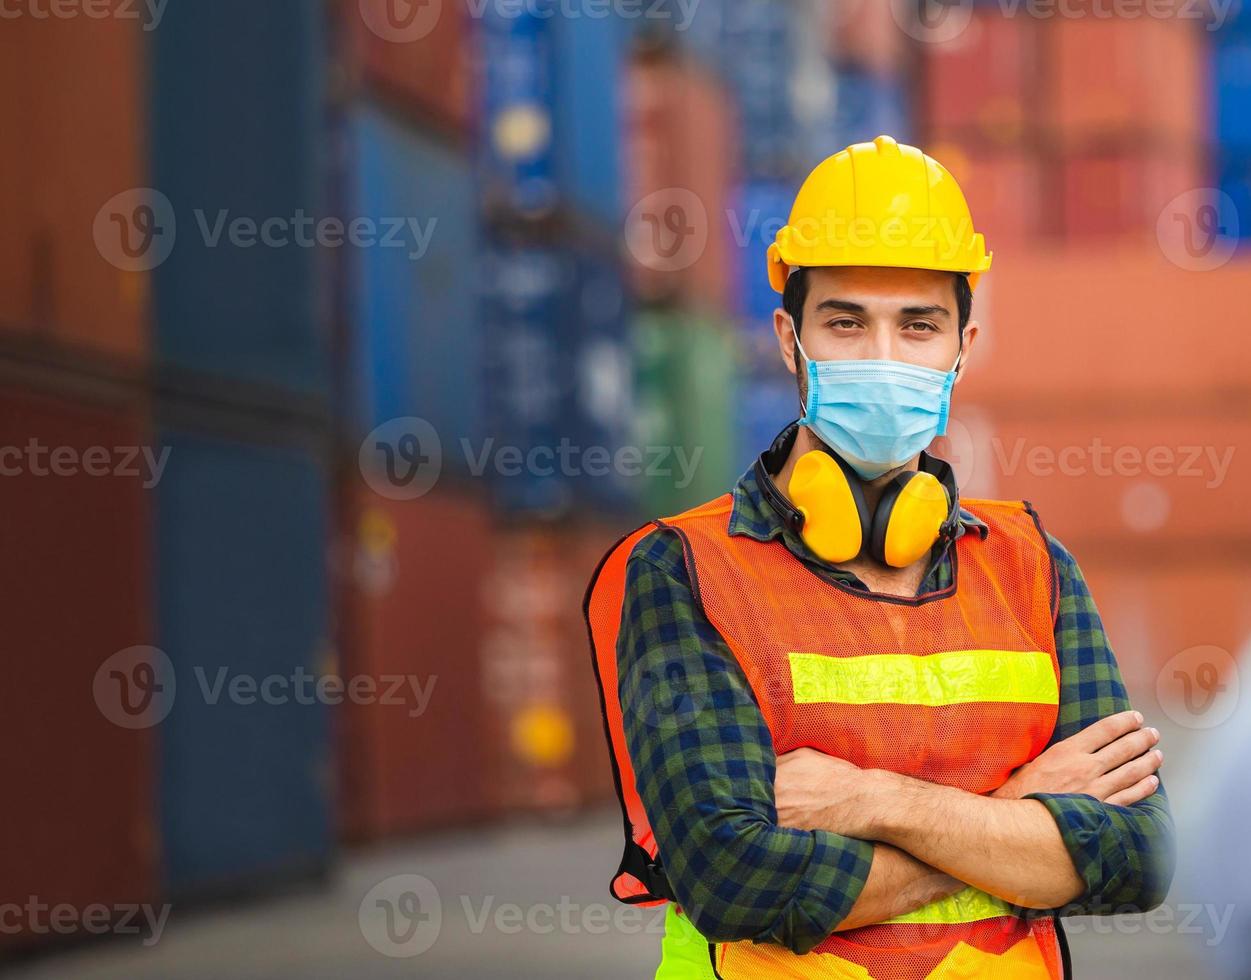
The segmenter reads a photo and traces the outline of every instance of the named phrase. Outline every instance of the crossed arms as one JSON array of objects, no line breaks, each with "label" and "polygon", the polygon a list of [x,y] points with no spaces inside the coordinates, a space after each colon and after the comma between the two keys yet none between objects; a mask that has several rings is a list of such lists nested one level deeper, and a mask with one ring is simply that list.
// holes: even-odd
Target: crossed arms
[{"label": "crossed arms", "polygon": [[1146,782],[1160,761],[1150,754],[1155,735],[1134,717],[1090,595],[1072,558],[1053,541],[1061,582],[1057,646],[1061,662],[1061,705],[1052,746],[989,798],[852,765],[808,750],[775,758],[770,734],[740,667],[692,598],[680,542],[674,534],[658,531],[641,541],[627,567],[627,594],[618,648],[619,694],[636,782],[679,905],[710,941],[768,940],[805,953],[833,931],[881,921],[971,884],[1013,903],[1030,908],[1056,908],[1097,914],[1152,908],[1163,900],[1172,876],[1172,823],[1163,787]]}]

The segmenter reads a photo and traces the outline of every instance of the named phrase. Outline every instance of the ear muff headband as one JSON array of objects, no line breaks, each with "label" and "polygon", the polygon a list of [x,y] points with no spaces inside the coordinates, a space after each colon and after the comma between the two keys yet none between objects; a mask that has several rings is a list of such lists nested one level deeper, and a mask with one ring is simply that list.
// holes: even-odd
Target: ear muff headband
[{"label": "ear muff headband", "polygon": [[888,484],[877,506],[869,539],[870,553],[877,560],[891,567],[904,568],[923,557],[933,546],[949,513],[951,505],[947,491],[936,477],[929,473],[916,472],[899,475]]}]

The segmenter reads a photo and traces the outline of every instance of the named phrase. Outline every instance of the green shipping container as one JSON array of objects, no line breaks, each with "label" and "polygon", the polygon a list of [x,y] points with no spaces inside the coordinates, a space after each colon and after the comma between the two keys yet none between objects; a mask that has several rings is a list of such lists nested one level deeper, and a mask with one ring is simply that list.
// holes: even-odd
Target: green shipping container
[{"label": "green shipping container", "polygon": [[738,370],[735,334],[724,324],[682,311],[649,312],[637,317],[631,329],[636,369],[636,421],[635,444],[643,450],[642,501],[645,517],[672,515],[730,490],[738,476],[735,449],[735,395]]}]

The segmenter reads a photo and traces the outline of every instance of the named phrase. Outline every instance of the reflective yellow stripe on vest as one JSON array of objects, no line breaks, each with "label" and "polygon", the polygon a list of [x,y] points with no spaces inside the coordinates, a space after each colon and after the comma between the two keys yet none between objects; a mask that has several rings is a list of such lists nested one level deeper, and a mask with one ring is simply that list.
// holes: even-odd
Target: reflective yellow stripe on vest
[{"label": "reflective yellow stripe on vest", "polygon": [[662,959],[654,980],[715,980],[708,943],[685,915],[679,914],[675,906],[671,903],[666,906],[665,931],[661,946]]},{"label": "reflective yellow stripe on vest", "polygon": [[886,920],[890,924],[961,924],[1015,914],[1011,907],[1000,899],[976,888],[970,886],[952,895],[927,904],[911,912]]},{"label": "reflective yellow stripe on vest", "polygon": [[878,654],[848,657],[829,656],[816,653],[792,652],[788,653],[795,704],[831,703],[860,705],[882,703],[936,706],[978,702],[998,702],[1058,704],[1058,685],[1050,654],[1041,651],[957,650],[922,656],[903,654]]}]

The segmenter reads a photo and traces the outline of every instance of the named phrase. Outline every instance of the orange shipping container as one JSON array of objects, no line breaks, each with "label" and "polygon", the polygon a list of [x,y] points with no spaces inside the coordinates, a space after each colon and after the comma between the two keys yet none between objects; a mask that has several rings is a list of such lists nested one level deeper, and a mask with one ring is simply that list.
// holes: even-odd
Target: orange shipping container
[{"label": "orange shipping container", "polygon": [[[1006,17],[992,11],[975,11],[967,28],[951,40],[923,45],[925,56],[924,108],[931,140],[963,139],[1003,146],[1020,143],[1026,135],[1027,120],[1031,119],[1030,93],[1037,77],[1037,20],[1028,16]],[[874,7],[888,8],[890,4],[872,3]]]},{"label": "orange shipping container", "polygon": [[9,147],[0,162],[0,326],[42,343],[50,342],[133,361],[143,358],[149,346],[147,322],[149,283],[146,271],[124,271],[109,260],[128,265],[120,238],[125,220],[146,221],[136,210],[143,203],[134,195],[118,197],[146,185],[145,30],[133,16],[43,18],[19,17],[5,20],[0,36],[0,128]]},{"label": "orange shipping container", "polygon": [[1168,258],[1162,249],[1113,244],[1062,249],[997,249],[992,269],[979,286],[974,313],[985,327],[967,377],[956,391],[956,405],[978,403],[999,417],[1030,412],[1090,417],[1117,413],[1167,415],[1177,412],[1229,418],[1251,414],[1245,331],[1234,311],[1251,307],[1251,259],[1237,256],[1209,271],[1191,270]]},{"label": "orange shipping container", "polygon": [[965,150],[958,144],[938,143],[928,149],[957,179],[965,193],[977,230],[983,234],[990,250],[1036,243],[1043,233],[1043,203],[1045,199],[1041,165],[1031,154],[1017,150]]},{"label": "orange shipping container", "polygon": [[1155,239],[1161,214],[1177,196],[1204,186],[1203,169],[1195,152],[1138,149],[1114,151],[1099,151],[1068,156],[1062,163],[1061,191],[1063,216],[1063,238],[1068,241],[1115,236],[1139,236],[1150,241]]},{"label": "orange shipping container", "polygon": [[[1057,407],[1018,406],[1018,410],[993,420],[987,438],[963,442],[958,436],[952,439],[957,470],[966,486],[977,485],[979,493],[1034,502],[1047,527],[1067,542],[1130,554],[1191,549],[1213,560],[1251,552],[1251,515],[1240,503],[1251,496],[1251,417],[1178,414],[1067,416]],[[959,409],[952,429],[959,433],[963,425]]]},{"label": "orange shipping container", "polygon": [[471,47],[472,23],[465,0],[449,0],[445,3],[406,5],[408,16],[399,16],[395,0],[343,0],[342,12],[351,49],[352,69],[379,91],[416,112],[461,132],[467,132],[474,111],[471,81],[474,76]]},{"label": "orange shipping container", "polygon": [[442,491],[409,501],[387,500],[355,481],[348,488],[337,564],[343,600],[340,606],[340,673],[346,683],[372,684],[377,698],[346,699],[340,718],[339,762],[344,830],[351,838],[362,839],[405,833],[482,817],[487,809],[487,759],[490,749],[484,734],[478,654],[481,641],[481,588],[490,566],[492,543],[486,509],[480,502]]},{"label": "orange shipping container", "polygon": [[581,610],[582,597],[596,559],[589,559],[603,541],[610,545],[614,536],[543,525],[504,528],[494,537],[494,568],[483,584],[486,630],[483,642],[484,694],[491,716],[488,739],[497,747],[490,784],[497,806],[508,812],[539,810],[565,812],[610,798],[611,782],[598,699]]},{"label": "orange shipping container", "polygon": [[1062,144],[1069,146],[1103,145],[1124,136],[1154,137],[1166,142],[1196,144],[1206,136],[1206,43],[1203,22],[1191,16],[1120,18],[1073,16],[1056,18],[1045,24],[1048,62],[1042,76],[1051,82],[1044,101],[1051,118],[1047,121]]},{"label": "orange shipping container", "polygon": [[737,153],[735,124],[730,115],[731,100],[712,73],[690,61],[663,55],[651,55],[638,60],[630,67],[627,94],[627,160],[630,183],[627,189],[627,249],[634,286],[643,300],[676,300],[713,313],[730,309],[731,232],[726,213]]}]

